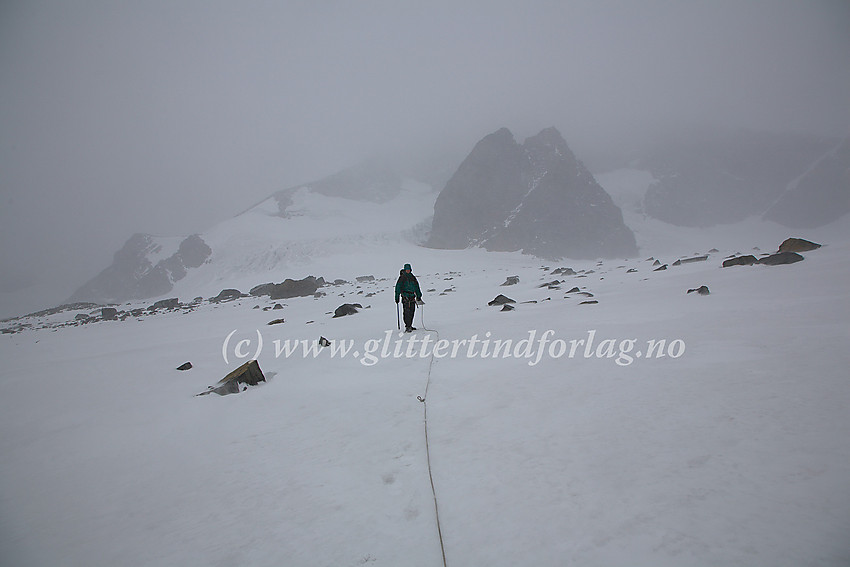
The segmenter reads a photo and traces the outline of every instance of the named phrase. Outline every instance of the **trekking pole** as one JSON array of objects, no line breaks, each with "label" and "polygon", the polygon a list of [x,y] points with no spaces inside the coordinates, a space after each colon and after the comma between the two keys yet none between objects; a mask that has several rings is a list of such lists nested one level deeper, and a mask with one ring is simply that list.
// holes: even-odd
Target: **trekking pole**
[{"label": "trekking pole", "polygon": [[400,319],[399,304],[400,303],[396,302],[397,306],[397,318],[398,328],[400,331]]}]

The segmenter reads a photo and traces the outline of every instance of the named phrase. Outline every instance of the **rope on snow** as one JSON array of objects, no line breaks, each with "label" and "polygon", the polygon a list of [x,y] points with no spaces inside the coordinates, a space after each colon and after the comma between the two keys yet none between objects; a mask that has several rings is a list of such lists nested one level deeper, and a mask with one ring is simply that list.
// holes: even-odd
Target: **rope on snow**
[{"label": "rope on snow", "polygon": [[[431,379],[432,368],[434,360],[434,352],[432,351],[428,367],[426,384],[424,396],[417,396],[417,399],[423,404],[424,416],[424,433],[426,449],[426,455],[429,478],[434,502],[435,514],[439,540],[441,549],[443,567],[447,567],[445,549],[442,534],[437,498],[433,476],[430,455],[430,448],[428,435],[427,406],[426,400]],[[422,329],[436,334],[439,341],[439,332],[435,330],[426,328],[424,321],[424,306],[420,306],[421,312]]]}]

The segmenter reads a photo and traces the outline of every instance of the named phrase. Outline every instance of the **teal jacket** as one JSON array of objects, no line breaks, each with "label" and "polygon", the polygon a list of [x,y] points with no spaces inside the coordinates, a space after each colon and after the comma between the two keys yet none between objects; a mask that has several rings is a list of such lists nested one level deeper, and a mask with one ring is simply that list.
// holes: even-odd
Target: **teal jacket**
[{"label": "teal jacket", "polygon": [[401,295],[408,297],[414,297],[417,299],[421,299],[422,295],[419,284],[415,276],[411,273],[401,273],[395,287],[395,301],[398,302]]}]

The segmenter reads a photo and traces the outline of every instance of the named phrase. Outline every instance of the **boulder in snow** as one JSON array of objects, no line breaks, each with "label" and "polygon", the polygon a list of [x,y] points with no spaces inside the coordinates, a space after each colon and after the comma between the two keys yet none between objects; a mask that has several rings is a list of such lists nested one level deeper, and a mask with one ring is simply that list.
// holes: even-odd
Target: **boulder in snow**
[{"label": "boulder in snow", "polygon": [[240,384],[255,386],[262,382],[266,381],[257,361],[258,360],[250,360],[228,374],[214,386],[207,391],[196,395],[200,396],[215,393],[221,396],[240,392]]},{"label": "boulder in snow", "polygon": [[796,252],[796,253],[809,251],[817,249],[821,247],[821,245],[804,239],[796,238],[787,238],[779,247],[778,252]]},{"label": "boulder in snow", "polygon": [[224,289],[215,297],[209,299],[209,301],[213,303],[219,303],[231,301],[243,297],[243,294],[239,290],[235,289]]},{"label": "boulder in snow", "polygon": [[175,309],[179,307],[179,298],[170,298],[157,301],[148,308],[149,310],[166,309]]},{"label": "boulder in snow", "polygon": [[765,257],[758,260],[756,263],[773,266],[777,265],[790,264],[802,261],[804,257],[794,252],[780,252]]},{"label": "boulder in snow", "polygon": [[344,304],[338,307],[334,312],[333,318],[336,318],[355,314],[359,312],[358,309],[362,309],[362,305],[358,303],[353,304]]},{"label": "boulder in snow", "polygon": [[284,282],[274,285],[270,292],[269,297],[274,300],[314,295],[321,286],[325,284],[324,279],[312,276],[308,276],[300,280],[285,279]]},{"label": "boulder in snow", "polygon": [[676,260],[673,264],[674,266],[678,266],[682,264],[692,263],[697,262],[705,261],[708,259],[708,255],[702,255],[698,256]]},{"label": "boulder in snow", "polygon": [[722,267],[727,267],[739,265],[753,265],[758,261],[756,257],[752,255],[745,255],[743,256],[739,256],[727,259],[722,262]]}]

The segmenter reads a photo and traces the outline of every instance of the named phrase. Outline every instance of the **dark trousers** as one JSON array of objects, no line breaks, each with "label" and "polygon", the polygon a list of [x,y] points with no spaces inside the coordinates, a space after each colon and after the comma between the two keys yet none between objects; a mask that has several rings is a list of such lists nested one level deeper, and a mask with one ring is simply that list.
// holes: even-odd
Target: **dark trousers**
[{"label": "dark trousers", "polygon": [[414,313],[416,308],[415,297],[401,296],[401,300],[403,307],[403,317],[405,328],[409,328],[413,326]]}]

